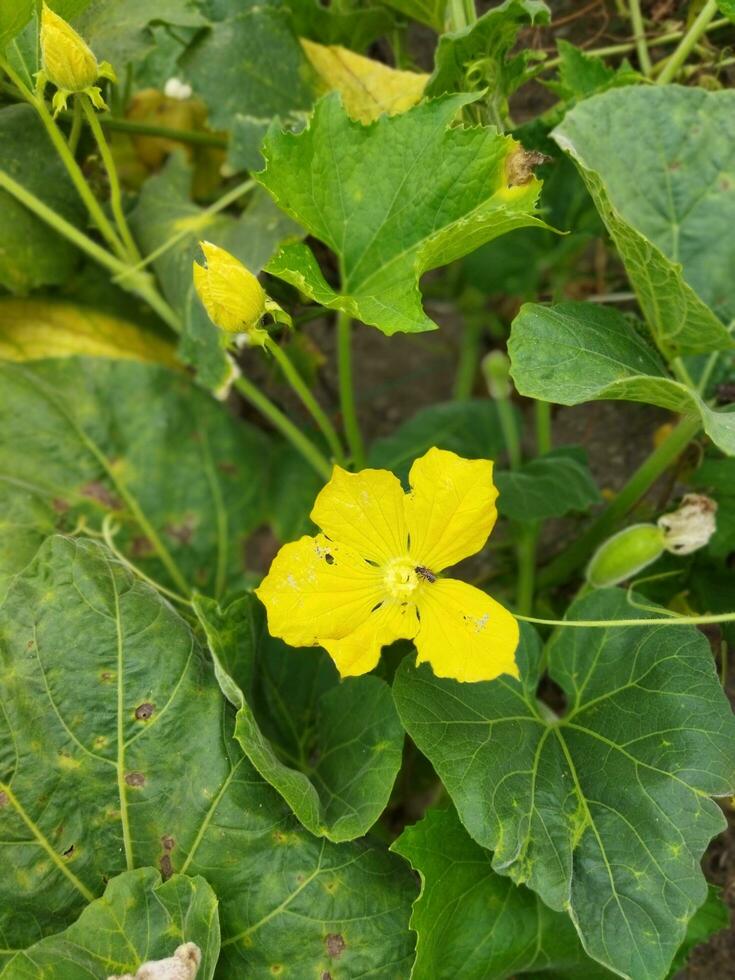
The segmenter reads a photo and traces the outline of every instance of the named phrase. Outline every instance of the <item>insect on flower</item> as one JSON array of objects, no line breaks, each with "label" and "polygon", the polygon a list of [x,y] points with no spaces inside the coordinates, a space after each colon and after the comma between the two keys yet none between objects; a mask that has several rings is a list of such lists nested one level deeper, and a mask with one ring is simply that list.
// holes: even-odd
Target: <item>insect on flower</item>
[{"label": "insect on flower", "polygon": [[504,673],[518,676],[514,656],[519,636],[518,624],[510,612],[485,593],[463,582],[438,574],[482,548],[495,522],[497,491],[493,483],[491,461],[463,459],[451,452],[433,448],[414,462],[409,475],[410,493],[405,493],[398,479],[386,470],[367,469],[353,475],[336,466],[331,479],[319,494],[310,517],[323,531],[283,546],[256,592],[266,607],[270,632],[294,646],[324,646],[343,676],[367,673],[377,664],[382,647],[400,638],[413,640],[418,652],[417,663],[429,662],[436,675],[464,681],[488,681]]}]

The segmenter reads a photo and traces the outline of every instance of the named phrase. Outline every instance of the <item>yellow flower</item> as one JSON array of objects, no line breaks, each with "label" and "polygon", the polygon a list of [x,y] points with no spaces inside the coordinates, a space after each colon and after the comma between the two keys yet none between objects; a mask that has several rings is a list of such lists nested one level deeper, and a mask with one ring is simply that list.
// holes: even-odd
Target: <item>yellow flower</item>
[{"label": "yellow flower", "polygon": [[40,38],[43,70],[38,75],[42,85],[48,80],[58,88],[51,103],[55,114],[65,108],[69,94],[86,94],[97,108],[106,109],[99,87],[93,85],[100,76],[116,81],[115,75],[111,65],[107,62],[98,63],[93,53],[78,33],[62,18],[56,14],[44,2],[42,12]]},{"label": "yellow flower", "polygon": [[281,548],[257,593],[266,608],[270,632],[293,646],[322,646],[328,651],[342,676],[364,674],[376,666],[383,646],[401,638],[414,640],[418,663],[429,662],[436,675],[469,682],[490,680],[503,673],[519,676],[514,658],[519,636],[518,625],[511,613],[483,592],[461,581],[439,577],[439,573],[482,548],[495,522],[497,492],[492,479],[492,461],[466,460],[451,452],[433,448],[413,464],[409,476],[411,492],[405,494],[398,479],[389,471],[368,469],[353,475],[336,466],[331,479],[318,496],[310,517],[324,532],[313,537],[306,536]]},{"label": "yellow flower", "polygon": [[265,313],[268,306],[266,294],[258,280],[244,265],[226,250],[207,242],[199,242],[206,261],[206,267],[194,262],[193,271],[195,288],[210,318],[215,325],[227,333],[237,333],[248,332],[253,342],[263,342],[267,333],[257,328]]}]

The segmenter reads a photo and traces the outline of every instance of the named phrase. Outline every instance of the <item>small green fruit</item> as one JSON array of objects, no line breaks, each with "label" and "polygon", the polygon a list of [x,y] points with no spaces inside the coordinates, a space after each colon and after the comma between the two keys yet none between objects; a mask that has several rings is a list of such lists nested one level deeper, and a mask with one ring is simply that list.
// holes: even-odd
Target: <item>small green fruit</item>
[{"label": "small green fruit", "polygon": [[665,549],[665,532],[654,524],[639,524],[631,526],[612,536],[600,546],[589,563],[586,574],[588,583],[595,588],[613,586],[629,578],[657,560]]}]

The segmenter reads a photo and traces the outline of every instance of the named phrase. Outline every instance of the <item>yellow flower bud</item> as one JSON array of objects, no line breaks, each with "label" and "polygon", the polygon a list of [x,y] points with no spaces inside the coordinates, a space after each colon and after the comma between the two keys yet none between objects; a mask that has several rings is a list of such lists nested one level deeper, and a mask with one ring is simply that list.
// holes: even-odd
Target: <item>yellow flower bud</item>
[{"label": "yellow flower bud", "polygon": [[267,296],[257,278],[239,261],[227,251],[208,242],[201,242],[200,246],[206,260],[206,267],[194,262],[193,271],[195,288],[212,322],[222,330],[228,333],[249,332],[252,340],[258,340],[264,332],[255,330],[266,311]]},{"label": "yellow flower bud", "polygon": [[55,13],[44,2],[42,11],[40,37],[43,70],[40,74],[42,83],[49,81],[59,89],[52,100],[55,114],[65,107],[69,94],[87,94],[97,108],[106,108],[98,87],[93,84],[101,75],[115,81],[114,72],[108,62],[98,63],[93,53],[79,34],[62,18]]}]

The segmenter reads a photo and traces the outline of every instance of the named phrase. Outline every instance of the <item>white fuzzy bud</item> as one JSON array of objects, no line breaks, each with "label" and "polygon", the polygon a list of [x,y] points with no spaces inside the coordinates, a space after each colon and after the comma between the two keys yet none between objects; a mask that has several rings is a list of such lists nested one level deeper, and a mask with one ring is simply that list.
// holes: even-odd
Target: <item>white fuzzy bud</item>
[{"label": "white fuzzy bud", "polygon": [[107,980],[195,980],[201,961],[201,952],[198,946],[191,941],[179,946],[171,957],[147,962],[142,964],[134,975],[128,974],[121,976],[110,976]]},{"label": "white fuzzy bud", "polygon": [[164,88],[164,94],[169,98],[181,101],[184,101],[190,98],[192,94],[192,89],[189,84],[176,77],[171,77],[166,82]]},{"label": "white fuzzy bud", "polygon": [[662,516],[658,521],[658,526],[664,533],[664,547],[674,555],[687,555],[707,545],[716,530],[716,519],[717,503],[709,497],[699,494],[686,494],[676,511]]}]

